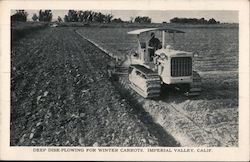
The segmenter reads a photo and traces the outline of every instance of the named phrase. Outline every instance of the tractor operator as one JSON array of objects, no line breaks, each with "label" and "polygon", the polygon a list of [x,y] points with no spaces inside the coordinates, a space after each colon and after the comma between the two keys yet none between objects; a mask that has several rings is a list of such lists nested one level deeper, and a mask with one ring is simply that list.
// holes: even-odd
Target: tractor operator
[{"label": "tractor operator", "polygon": [[159,39],[155,37],[155,33],[152,32],[151,35],[151,39],[149,41],[149,47],[150,59],[152,62],[155,51],[161,48],[162,48],[161,43]]}]

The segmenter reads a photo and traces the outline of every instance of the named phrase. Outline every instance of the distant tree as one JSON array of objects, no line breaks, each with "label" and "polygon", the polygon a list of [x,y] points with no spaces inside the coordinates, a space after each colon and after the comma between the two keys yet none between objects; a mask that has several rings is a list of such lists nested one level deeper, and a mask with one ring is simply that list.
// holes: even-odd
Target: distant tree
[{"label": "distant tree", "polygon": [[110,23],[112,18],[113,18],[113,15],[109,14],[106,14],[104,20],[105,23]]},{"label": "distant tree", "polygon": [[89,22],[93,22],[94,20],[94,15],[95,13],[91,11],[90,10],[88,16],[87,21]]},{"label": "distant tree", "polygon": [[69,19],[67,15],[65,15],[64,18],[64,22],[69,22]]},{"label": "distant tree", "polygon": [[112,21],[113,17],[113,15],[111,14],[104,14],[100,12],[96,12],[87,10],[88,11],[77,10],[79,11],[73,10],[69,10],[67,15],[64,16],[64,21],[67,22],[91,22],[106,23],[110,23]]},{"label": "distant tree", "polygon": [[82,16],[83,14],[83,21],[86,22],[93,22],[94,21],[94,17],[95,13],[92,11],[90,11],[86,10],[88,11],[83,11]]},{"label": "distant tree", "polygon": [[27,20],[28,13],[24,10],[16,10],[16,13],[15,14],[11,16],[11,21],[19,21],[26,22]]},{"label": "distant tree", "polygon": [[134,20],[135,23],[151,23],[151,18],[145,16],[143,17],[137,16]]},{"label": "distant tree", "polygon": [[73,10],[69,10],[68,13],[68,20],[71,22],[77,22],[78,20],[78,15],[77,11]]},{"label": "distant tree", "polygon": [[90,12],[88,11],[78,11],[78,21],[83,22],[87,22],[88,20],[88,16],[89,18]]},{"label": "distant tree", "polygon": [[211,24],[218,24],[218,22],[213,18],[212,18],[208,20],[208,23]]},{"label": "distant tree", "polygon": [[141,18],[142,17],[138,16],[136,18],[135,16],[134,22],[137,23],[141,23]]},{"label": "distant tree", "polygon": [[83,22],[84,20],[83,13],[84,15],[83,11],[78,11],[77,15],[78,13],[78,20],[79,22]]},{"label": "distant tree", "polygon": [[190,24],[217,24],[221,22],[218,22],[214,19],[213,18],[208,20],[208,22],[206,19],[202,18],[198,19],[196,18],[178,18],[176,17],[172,19],[171,18],[170,22],[173,23]]},{"label": "distant tree", "polygon": [[39,21],[50,22],[51,22],[52,18],[53,14],[52,16],[52,11],[50,10],[46,10],[44,11],[40,10],[39,13]]},{"label": "distant tree", "polygon": [[207,24],[207,20],[204,19],[204,18],[200,18],[202,19],[199,19],[199,23],[202,24]]},{"label": "distant tree", "polygon": [[33,22],[34,21],[37,21],[38,19],[38,17],[36,13],[34,13],[32,17]]},{"label": "distant tree", "polygon": [[124,21],[120,18],[115,18],[110,22],[117,23],[123,23]]},{"label": "distant tree", "polygon": [[100,23],[106,22],[105,21],[105,15],[100,12],[96,13],[94,13],[94,21]]},{"label": "distant tree", "polygon": [[62,19],[59,15],[57,19],[59,23],[62,22]]},{"label": "distant tree", "polygon": [[175,17],[175,18],[170,19],[170,23],[177,23],[179,19],[180,18]]},{"label": "distant tree", "polygon": [[77,13],[78,17],[78,21],[81,22],[91,22],[92,20],[92,11],[78,11]]}]

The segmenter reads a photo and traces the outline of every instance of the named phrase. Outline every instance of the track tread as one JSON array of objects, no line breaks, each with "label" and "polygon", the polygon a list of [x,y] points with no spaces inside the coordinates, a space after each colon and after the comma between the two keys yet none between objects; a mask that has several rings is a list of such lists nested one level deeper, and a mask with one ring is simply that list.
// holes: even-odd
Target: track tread
[{"label": "track tread", "polygon": [[201,79],[201,78],[197,71],[193,71],[193,82],[190,86],[190,87],[189,91],[184,94],[187,96],[196,96],[200,95],[201,89],[202,91],[201,86],[202,84]]},{"label": "track tread", "polygon": [[[136,71],[138,71],[145,77],[141,77],[138,75],[134,76],[136,75],[131,74],[129,75],[129,79],[131,83],[131,88],[135,90],[138,93],[145,98],[155,98],[160,96],[161,88],[161,82],[160,78],[157,73],[152,71],[153,70],[148,69],[141,65],[133,65],[129,67],[133,68],[131,69],[136,69]],[[136,84],[136,80],[133,78],[137,78],[140,77],[139,79],[143,82],[141,83],[145,85],[144,86]]]}]

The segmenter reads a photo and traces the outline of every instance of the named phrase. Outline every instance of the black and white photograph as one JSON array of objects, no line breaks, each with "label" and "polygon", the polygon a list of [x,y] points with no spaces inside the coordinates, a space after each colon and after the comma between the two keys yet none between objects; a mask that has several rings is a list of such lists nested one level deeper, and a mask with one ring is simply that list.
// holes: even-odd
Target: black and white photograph
[{"label": "black and white photograph", "polygon": [[10,48],[9,83],[9,144],[10,148],[18,148],[22,147],[33,148],[33,153],[38,147],[63,152],[62,147],[74,152],[81,152],[81,149],[88,148],[98,152],[153,153],[159,152],[204,153],[213,152],[213,148],[240,148],[240,111],[239,106],[249,109],[240,103],[240,74],[245,74],[239,70],[240,64],[240,10],[204,10],[142,9],[133,9],[127,8],[119,9],[109,8],[101,9],[80,7],[59,9],[39,7],[35,8],[10,8],[9,13]]}]

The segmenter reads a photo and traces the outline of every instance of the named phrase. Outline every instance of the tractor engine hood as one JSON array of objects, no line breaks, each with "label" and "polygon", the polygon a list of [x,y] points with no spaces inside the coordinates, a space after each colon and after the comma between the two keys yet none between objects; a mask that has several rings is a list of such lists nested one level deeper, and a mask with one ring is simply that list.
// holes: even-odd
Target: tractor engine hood
[{"label": "tractor engine hood", "polygon": [[193,57],[193,53],[191,52],[182,51],[176,50],[169,48],[163,48],[165,49],[160,49],[156,51],[155,52],[156,55],[162,57],[165,55],[165,56],[170,57]]}]

